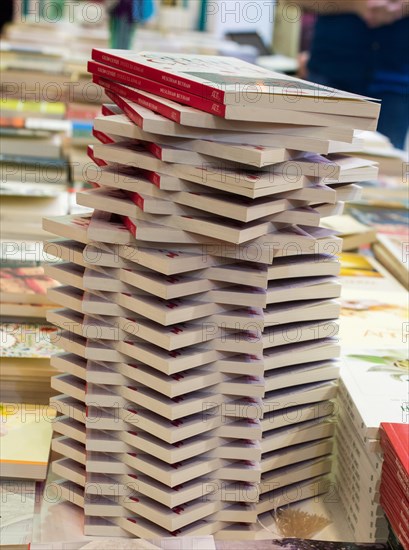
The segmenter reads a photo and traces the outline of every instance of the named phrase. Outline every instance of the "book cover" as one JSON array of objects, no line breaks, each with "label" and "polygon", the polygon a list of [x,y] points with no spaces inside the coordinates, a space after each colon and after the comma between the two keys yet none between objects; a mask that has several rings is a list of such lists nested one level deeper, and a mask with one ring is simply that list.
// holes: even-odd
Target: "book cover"
[{"label": "book cover", "polygon": [[24,478],[42,480],[46,477],[52,434],[52,424],[56,413],[54,408],[40,405],[16,404],[1,403],[0,409],[1,448],[0,459],[0,477]]},{"label": "book cover", "polygon": [[4,358],[49,358],[59,350],[58,333],[56,327],[50,325],[22,323],[1,323],[0,328],[0,356]]},{"label": "book cover", "polygon": [[[333,89],[324,90],[319,85],[270,71],[235,58],[197,55],[175,54],[152,52],[131,52],[124,50],[103,50],[94,48],[91,55],[94,60],[174,87],[221,103],[233,101],[242,103],[247,93],[255,102],[254,95],[261,104],[263,96],[274,95],[268,100],[274,105],[275,96],[292,96],[339,100],[348,99],[364,103],[367,98]],[[378,112],[376,106],[370,105],[361,108],[374,113]],[[356,108],[352,102],[351,109]]]},{"label": "book cover", "polygon": [[358,413],[357,425],[363,437],[379,438],[379,427],[381,422],[401,422],[406,416],[409,367],[405,350],[392,349],[378,350],[370,349],[365,353],[363,349],[358,353],[346,353],[341,378],[353,402]]},{"label": "book cover", "polygon": [[[384,436],[386,440],[391,446],[390,450],[399,462],[409,478],[409,426],[405,423],[390,423],[382,422],[381,425],[381,443]],[[387,448],[384,448],[386,453]]]},{"label": "book cover", "polygon": [[341,283],[343,288],[341,300],[341,339],[347,344],[348,348],[362,348],[362,346],[377,348],[402,347],[402,327],[407,314],[407,309],[404,288],[375,260],[367,256],[357,254],[345,253],[341,255]]}]

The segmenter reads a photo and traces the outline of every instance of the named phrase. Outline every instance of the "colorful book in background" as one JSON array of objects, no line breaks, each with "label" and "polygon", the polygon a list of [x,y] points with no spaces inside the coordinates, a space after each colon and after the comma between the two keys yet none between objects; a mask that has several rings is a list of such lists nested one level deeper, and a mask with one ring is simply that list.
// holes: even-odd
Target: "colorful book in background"
[{"label": "colorful book in background", "polygon": [[0,126],[0,134],[2,145],[1,152],[5,155],[13,155],[18,151],[19,155],[24,155],[30,157],[37,157],[55,159],[61,156],[62,141],[61,136],[50,131],[45,130],[22,128],[16,128]]},{"label": "colorful book in background", "polygon": [[44,274],[44,269],[42,266],[36,267],[0,268],[0,302],[36,304],[51,304],[47,297],[47,290],[59,285],[58,282]]},{"label": "colorful book in background", "polygon": [[398,209],[409,209],[409,187],[408,182],[402,181],[398,178],[393,176],[385,176],[379,175],[378,179],[360,182],[360,186],[362,190],[360,198],[353,201],[354,205],[377,208]]},{"label": "colorful book in background", "polygon": [[379,208],[369,207],[371,208],[353,206],[347,209],[348,213],[360,222],[375,229],[379,235],[379,233],[391,235],[401,235],[408,236],[409,218],[409,211],[402,209],[395,209]]},{"label": "colorful book in background", "polygon": [[409,231],[407,235],[399,234],[379,234],[373,248],[375,256],[395,277],[406,289],[409,289]]},{"label": "colorful book in background", "polygon": [[52,434],[52,423],[57,411],[51,407],[32,404],[8,403],[0,403],[0,477],[20,478],[42,480],[46,479]]},{"label": "colorful book in background", "polygon": [[340,255],[341,265],[341,281],[342,287],[340,337],[344,344],[351,348],[373,347],[375,348],[402,347],[404,335],[402,331],[408,316],[407,297],[406,290],[373,258],[360,254],[344,253]]},{"label": "colorful book in background", "polygon": [[64,119],[66,108],[64,103],[60,102],[30,101],[22,101],[18,99],[3,97],[2,100],[2,116],[5,117],[17,117],[16,116],[24,118],[31,117],[42,117],[47,118]]},{"label": "colorful book in background", "polygon": [[58,334],[57,330],[54,326],[43,324],[19,323],[0,323],[0,357],[4,358],[29,359],[49,359],[51,355],[61,350],[57,347],[58,341]]}]

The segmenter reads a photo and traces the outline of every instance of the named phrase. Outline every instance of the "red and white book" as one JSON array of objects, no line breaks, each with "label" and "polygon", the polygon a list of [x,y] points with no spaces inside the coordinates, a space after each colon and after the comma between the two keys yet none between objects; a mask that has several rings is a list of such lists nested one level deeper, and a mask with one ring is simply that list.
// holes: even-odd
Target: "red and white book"
[{"label": "red and white book", "polygon": [[[158,96],[146,91],[134,88],[122,83],[113,81],[93,74],[93,83],[101,86],[105,92],[112,92],[162,115],[167,118],[181,124],[203,128],[226,129],[245,129],[243,123],[259,124],[261,129],[269,124],[274,123],[316,126],[325,126],[344,127],[353,129],[376,130],[376,119],[360,117],[351,117],[340,115],[313,113],[280,109],[257,108],[247,105],[247,108],[232,106],[225,108],[221,104],[215,103],[211,109],[207,105],[202,105],[200,109],[178,103],[170,99]],[[218,108],[216,112],[214,108],[216,104]]]},{"label": "red and white book", "polygon": [[[232,57],[227,57],[150,52],[135,52],[124,50],[115,50],[93,49],[91,58],[95,61],[116,69],[117,73],[128,73],[128,83],[135,77],[144,80],[148,79],[161,84],[163,93],[168,89],[179,90],[179,99],[191,95],[226,106],[242,106],[257,105],[257,108],[276,108],[288,110],[339,114],[349,116],[377,117],[380,109],[379,105],[362,96],[326,87],[265,69]],[[112,80],[115,73],[110,73],[107,66],[105,75]]]}]

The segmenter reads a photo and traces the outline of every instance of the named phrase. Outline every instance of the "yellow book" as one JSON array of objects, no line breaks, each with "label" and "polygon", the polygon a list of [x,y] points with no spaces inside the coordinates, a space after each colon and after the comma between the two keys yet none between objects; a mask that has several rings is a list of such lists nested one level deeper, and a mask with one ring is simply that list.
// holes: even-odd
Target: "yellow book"
[{"label": "yellow book", "polygon": [[52,433],[53,421],[57,411],[52,407],[41,405],[13,403],[1,403],[0,408],[0,477],[23,478],[41,480],[46,479]]}]

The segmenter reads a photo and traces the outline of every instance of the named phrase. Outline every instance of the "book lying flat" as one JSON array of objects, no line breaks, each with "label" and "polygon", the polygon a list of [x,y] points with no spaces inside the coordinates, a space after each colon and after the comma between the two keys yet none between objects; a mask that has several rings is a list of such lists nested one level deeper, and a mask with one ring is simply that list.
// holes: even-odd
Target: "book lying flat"
[{"label": "book lying flat", "polygon": [[76,215],[61,216],[43,219],[43,228],[53,234],[85,244],[90,240],[87,237],[87,229],[91,220],[91,214],[84,214],[80,216]]},{"label": "book lying flat", "polygon": [[34,405],[14,403],[13,404],[3,403],[0,405],[1,419],[1,433],[2,439],[0,459],[0,465],[1,477],[7,477],[42,480],[46,478],[52,434],[53,420],[55,416],[55,410],[51,407],[40,405]]}]

